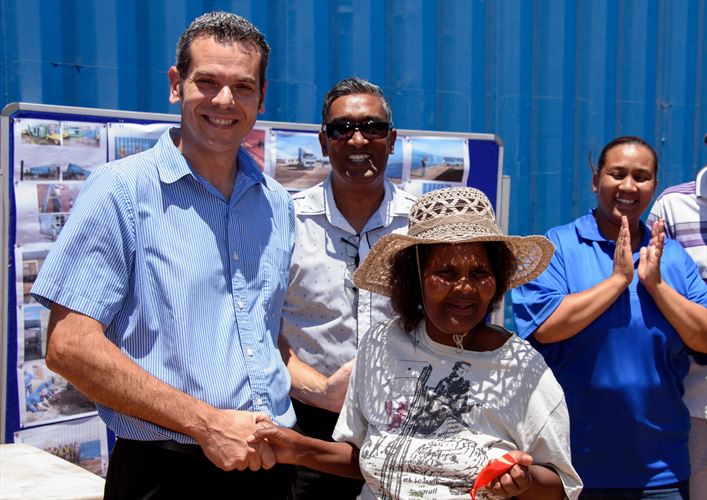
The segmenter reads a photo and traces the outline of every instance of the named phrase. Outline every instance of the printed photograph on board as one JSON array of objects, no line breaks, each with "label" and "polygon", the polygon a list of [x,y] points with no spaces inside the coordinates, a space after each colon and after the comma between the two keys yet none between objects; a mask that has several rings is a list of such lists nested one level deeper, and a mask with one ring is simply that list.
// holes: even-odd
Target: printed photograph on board
[{"label": "printed photograph on board", "polygon": [[400,184],[404,179],[404,138],[398,136],[394,145],[393,154],[389,155],[385,175],[392,181],[397,184]]},{"label": "printed photograph on board", "polygon": [[242,145],[247,152],[251,155],[262,171],[270,174],[266,168],[265,157],[265,147],[266,129],[257,127],[252,129],[244,139]]},{"label": "printed photograph on board", "polygon": [[17,211],[16,234],[16,244],[25,245],[37,243],[46,243],[55,241],[66,223],[74,203],[83,185],[79,182],[69,182],[63,183],[58,182],[54,183],[19,183],[15,189]]},{"label": "printed photograph on board", "polygon": [[22,314],[21,316],[22,320],[18,327],[17,337],[18,343],[18,363],[20,364],[45,358],[47,345],[47,333],[50,310],[40,304],[35,302],[30,304],[24,304],[20,307]]},{"label": "printed photograph on board", "polygon": [[108,161],[111,161],[124,158],[131,155],[145,151],[153,147],[167,128],[174,126],[178,126],[178,123],[153,123],[149,124],[127,123],[108,123]]},{"label": "printed photograph on board", "polygon": [[468,170],[468,161],[467,140],[462,138],[422,137],[410,137],[410,180],[418,180],[454,183],[458,185],[466,182]]},{"label": "printed photograph on board", "polygon": [[449,188],[456,185],[443,182],[436,182],[416,180],[410,180],[402,184],[401,188],[417,197],[419,197],[429,192],[439,189]]},{"label": "printed photograph on board", "polygon": [[20,423],[22,427],[44,424],[95,414],[95,404],[62,377],[48,369],[43,359],[25,362],[18,370],[18,385],[20,385]]},{"label": "printed photograph on board", "polygon": [[51,244],[37,244],[33,245],[18,246],[15,251],[15,275],[18,282],[18,288],[17,304],[36,304],[35,300],[30,294],[31,289],[51,247]]},{"label": "printed photograph on board", "polygon": [[13,120],[14,154],[14,181],[56,181],[85,180],[92,170],[106,162],[105,142],[106,138],[106,125],[102,123],[69,121],[65,122],[27,118],[17,118]]},{"label": "printed photograph on board", "polygon": [[73,148],[100,148],[102,144],[106,126],[103,124],[95,124],[84,122],[62,122],[63,146]]},{"label": "printed photograph on board", "polygon": [[44,120],[40,119],[15,119],[15,130],[19,133],[22,144],[57,146],[61,145],[63,141],[62,127],[61,122],[57,121]]},{"label": "printed photograph on board", "polygon": [[330,171],[329,159],[322,154],[317,132],[284,130],[272,129],[271,134],[272,155],[275,165],[275,179],[290,191],[299,191],[315,185],[324,180]]},{"label": "printed photograph on board", "polygon": [[107,430],[105,425],[98,416],[94,416],[64,423],[16,431],[14,435],[14,442],[27,444],[43,450],[79,466],[97,475],[104,476],[107,471],[108,457]]}]

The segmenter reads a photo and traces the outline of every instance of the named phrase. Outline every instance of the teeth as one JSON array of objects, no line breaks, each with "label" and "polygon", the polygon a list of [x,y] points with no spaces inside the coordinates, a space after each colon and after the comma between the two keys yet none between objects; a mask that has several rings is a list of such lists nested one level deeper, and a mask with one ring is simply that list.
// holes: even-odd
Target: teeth
[{"label": "teeth", "polygon": [[637,202],[634,200],[630,200],[621,198],[617,198],[616,200],[618,203],[627,204],[633,204]]},{"label": "teeth", "polygon": [[367,161],[370,157],[370,155],[364,154],[356,154],[354,155],[349,155],[348,158],[350,161],[355,162]]},{"label": "teeth", "polygon": [[218,125],[228,125],[233,124],[235,120],[218,119],[213,117],[207,117],[208,120]]}]

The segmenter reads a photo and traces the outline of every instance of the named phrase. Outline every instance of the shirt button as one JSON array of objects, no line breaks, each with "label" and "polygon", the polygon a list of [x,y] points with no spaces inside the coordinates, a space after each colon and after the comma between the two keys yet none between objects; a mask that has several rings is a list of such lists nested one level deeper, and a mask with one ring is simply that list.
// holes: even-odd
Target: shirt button
[{"label": "shirt button", "polygon": [[264,402],[262,398],[261,399],[260,397],[256,399],[256,404],[259,405],[263,405]]},{"label": "shirt button", "polygon": [[246,351],[247,356],[252,357],[254,355],[254,351],[250,348],[249,347]]},{"label": "shirt button", "polygon": [[232,258],[234,261],[238,261],[239,260],[239,256],[237,252],[233,252],[232,257]]},{"label": "shirt button", "polygon": [[238,306],[242,311],[245,307],[245,304],[243,302],[239,302],[238,305]]}]

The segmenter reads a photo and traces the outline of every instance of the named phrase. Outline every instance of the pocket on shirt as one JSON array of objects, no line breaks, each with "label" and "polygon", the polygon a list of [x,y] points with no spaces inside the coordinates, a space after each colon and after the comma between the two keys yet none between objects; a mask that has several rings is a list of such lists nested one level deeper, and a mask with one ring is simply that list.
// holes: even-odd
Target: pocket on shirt
[{"label": "pocket on shirt", "polygon": [[269,326],[271,321],[277,320],[278,324],[275,328],[275,330],[279,329],[279,320],[284,300],[288,285],[289,277],[290,260],[291,256],[290,252],[282,250],[278,248],[267,249],[263,254],[262,259],[264,267],[264,273],[263,290],[266,316],[266,321]]}]

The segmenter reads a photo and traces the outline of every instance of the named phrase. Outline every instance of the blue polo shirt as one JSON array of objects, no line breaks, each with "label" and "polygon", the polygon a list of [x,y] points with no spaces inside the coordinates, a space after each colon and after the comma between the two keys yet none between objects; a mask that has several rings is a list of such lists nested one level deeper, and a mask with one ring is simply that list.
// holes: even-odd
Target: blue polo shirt
[{"label": "blue polo shirt", "polygon": [[[554,311],[566,295],[587,290],[608,277],[612,272],[615,243],[604,238],[599,230],[592,212],[567,225],[553,228],[546,234],[555,246],[555,253],[547,270],[533,281],[512,291],[513,308],[518,335],[529,340],[543,356],[564,389],[570,416],[572,460],[586,488],[626,488],[659,486],[686,479],[690,474],[687,440],[690,423],[688,412],[682,400],[684,378],[689,365],[685,344],[657,307],[635,273],[632,282],[615,303],[586,328],[571,338],[557,343],[540,344],[531,335]],[[701,280],[696,265],[679,244],[666,238],[661,263],[661,275],[664,281],[689,300],[707,306],[707,285]],[[644,225],[642,247],[650,243],[650,230]],[[639,251],[633,253],[634,267],[638,265]]]},{"label": "blue polo shirt", "polygon": [[[106,326],[106,336],[138,365],[161,380],[218,408],[266,412],[280,425],[292,427],[295,420],[289,397],[290,379],[276,345],[294,240],[294,210],[288,193],[271,178],[264,176],[245,150],[238,151],[238,172],[229,200],[194,171],[175,146],[168,130],[151,150],[103,166],[89,177],[58,239],[49,254],[31,291],[35,298],[48,308],[54,302],[93,318]],[[119,437],[141,440],[173,439],[185,443],[195,443],[192,438],[98,405],[99,415]]]}]

